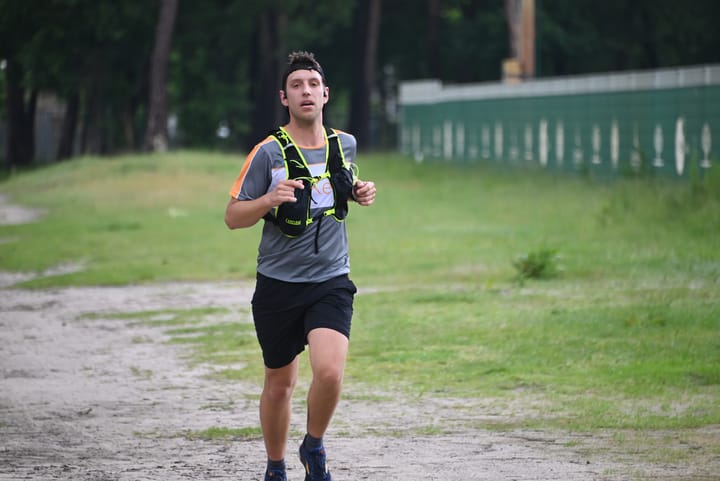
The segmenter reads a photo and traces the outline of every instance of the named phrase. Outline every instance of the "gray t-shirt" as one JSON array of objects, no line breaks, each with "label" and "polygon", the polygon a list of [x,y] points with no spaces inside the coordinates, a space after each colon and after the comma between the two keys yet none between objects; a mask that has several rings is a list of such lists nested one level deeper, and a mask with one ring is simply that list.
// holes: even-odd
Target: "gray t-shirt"
[{"label": "gray t-shirt", "polygon": [[[261,274],[274,279],[290,282],[321,282],[349,272],[350,268],[346,227],[344,222],[339,222],[331,215],[313,223],[297,238],[288,238],[271,222],[265,221],[259,247],[257,271]],[[279,144],[270,136],[254,147],[245,160],[240,173],[229,192],[231,196],[241,201],[256,199],[273,189],[287,175]],[[308,147],[298,146],[308,165],[313,176],[321,175],[326,169],[326,145]],[[331,186],[327,178],[313,186],[311,215],[333,206],[334,200]],[[346,162],[354,162],[356,154],[356,139],[348,133],[338,131]],[[318,252],[314,252],[319,227]]]}]

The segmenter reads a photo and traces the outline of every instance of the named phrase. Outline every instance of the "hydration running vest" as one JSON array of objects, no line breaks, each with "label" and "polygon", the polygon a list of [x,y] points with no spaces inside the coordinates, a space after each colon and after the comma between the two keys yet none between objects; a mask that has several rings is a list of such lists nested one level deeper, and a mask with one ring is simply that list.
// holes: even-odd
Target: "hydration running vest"
[{"label": "hydration running vest", "polygon": [[[355,178],[356,165],[346,163],[339,136],[335,130],[325,127],[326,157],[326,169],[321,175],[313,176],[301,152],[285,129],[281,127],[270,134],[279,145],[283,156],[287,179],[299,180],[304,184],[304,189],[295,189],[296,203],[286,202],[274,208],[262,218],[273,223],[287,236],[293,238],[302,234],[309,225],[316,222],[315,253],[319,250],[318,241],[320,225],[323,218],[332,215],[337,221],[343,221],[348,214],[348,200],[352,198],[352,191]],[[333,190],[333,206],[325,209],[313,216],[311,214],[312,195],[313,187],[324,178],[328,178]]]}]

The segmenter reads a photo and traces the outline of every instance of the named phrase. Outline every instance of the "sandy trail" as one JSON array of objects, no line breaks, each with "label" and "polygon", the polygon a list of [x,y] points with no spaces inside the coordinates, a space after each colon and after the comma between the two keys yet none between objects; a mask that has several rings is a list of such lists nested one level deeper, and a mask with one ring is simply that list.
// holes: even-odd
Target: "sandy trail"
[{"label": "sandy trail", "polygon": [[[209,306],[233,309],[246,317],[251,285],[227,283],[223,284],[176,284],[99,288],[71,288],[36,291],[5,288],[0,293],[0,479],[77,480],[101,480],[260,479],[264,457],[261,440],[207,441],[189,439],[181,433],[213,427],[256,427],[258,386],[219,381],[205,376],[213,367],[192,368],[182,359],[185,347],[169,344],[162,329],[109,316],[114,313]],[[621,462],[590,458],[584,453],[590,438],[539,432],[494,432],[463,428],[479,424],[488,415],[483,402],[421,399],[358,401],[352,395],[340,405],[327,444],[337,481],[406,479],[439,480],[556,480],[627,479]],[[300,433],[303,416],[302,399],[297,399],[292,430]],[[289,479],[303,479],[293,450],[289,457]],[[442,426],[453,434],[417,436],[427,425]]]}]

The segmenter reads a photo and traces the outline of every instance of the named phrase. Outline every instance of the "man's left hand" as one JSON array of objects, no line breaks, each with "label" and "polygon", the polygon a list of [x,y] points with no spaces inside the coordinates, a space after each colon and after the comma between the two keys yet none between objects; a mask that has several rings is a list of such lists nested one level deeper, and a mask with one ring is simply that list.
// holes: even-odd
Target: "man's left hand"
[{"label": "man's left hand", "polygon": [[370,181],[364,181],[358,180],[353,187],[353,196],[356,202],[360,205],[364,206],[368,206],[374,203],[376,194],[376,188],[374,182]]}]

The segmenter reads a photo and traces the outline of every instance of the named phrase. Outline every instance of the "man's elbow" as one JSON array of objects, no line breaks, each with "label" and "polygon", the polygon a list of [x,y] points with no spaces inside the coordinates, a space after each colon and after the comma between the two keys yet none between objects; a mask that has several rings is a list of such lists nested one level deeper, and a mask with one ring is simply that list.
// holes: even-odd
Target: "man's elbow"
[{"label": "man's elbow", "polygon": [[232,230],[240,227],[240,223],[238,221],[238,214],[239,214],[236,210],[236,204],[239,202],[235,199],[232,199],[228,204],[225,211],[224,220],[227,227]]},{"label": "man's elbow", "polygon": [[233,230],[238,228],[241,227],[230,215],[226,214],[224,220],[226,225],[228,229]]}]

